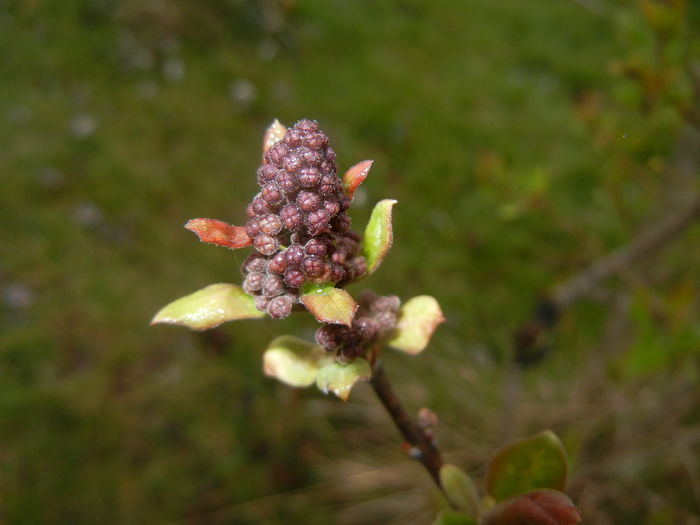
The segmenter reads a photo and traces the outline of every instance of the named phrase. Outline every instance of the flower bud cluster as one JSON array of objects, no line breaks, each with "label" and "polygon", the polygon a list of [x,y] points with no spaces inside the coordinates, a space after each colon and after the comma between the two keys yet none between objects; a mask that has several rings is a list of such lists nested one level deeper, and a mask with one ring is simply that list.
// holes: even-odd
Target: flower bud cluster
[{"label": "flower bud cluster", "polygon": [[329,144],[328,138],[313,120],[301,120],[288,130],[282,139],[266,151],[257,174],[260,191],[248,206],[246,232],[252,240],[256,251],[243,264],[244,290],[255,297],[257,308],[276,319],[288,316],[294,304],[299,302],[299,288],[308,282],[331,282],[340,287],[366,273],[366,259],[359,255],[359,236],[350,230],[350,219],[346,212],[351,202],[343,191],[340,178],[336,174],[336,156]]},{"label": "flower bud cluster", "polygon": [[359,307],[356,313],[351,327],[334,324],[324,324],[316,332],[316,342],[330,352],[335,352],[337,361],[344,362],[350,362],[361,356],[372,342],[389,334],[396,326],[400,304],[400,299],[396,296],[379,296],[369,291],[365,291],[360,298]]}]

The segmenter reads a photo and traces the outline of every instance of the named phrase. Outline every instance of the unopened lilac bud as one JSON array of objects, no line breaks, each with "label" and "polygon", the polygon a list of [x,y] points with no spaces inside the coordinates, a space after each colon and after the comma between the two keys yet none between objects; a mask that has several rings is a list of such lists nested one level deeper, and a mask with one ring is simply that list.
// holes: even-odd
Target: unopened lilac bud
[{"label": "unopened lilac bud", "polygon": [[274,208],[278,207],[284,200],[284,196],[281,190],[275,182],[269,182],[263,186],[261,192],[261,197],[265,200],[269,207]]},{"label": "unopened lilac bud", "polygon": [[264,233],[259,233],[254,239],[254,248],[260,253],[264,255],[269,256],[275,253],[278,249],[278,241],[273,237],[269,235]]},{"label": "unopened lilac bud", "polygon": [[389,332],[395,328],[397,320],[396,314],[392,312],[385,311],[379,313],[374,316],[374,319],[376,323],[378,333],[384,334]]},{"label": "unopened lilac bud", "polygon": [[299,188],[299,184],[298,177],[294,174],[284,171],[280,171],[276,177],[275,181],[280,189],[288,194],[291,194]]},{"label": "unopened lilac bud", "polygon": [[364,316],[354,319],[352,327],[358,335],[362,341],[368,341],[376,334],[377,330],[377,324],[373,319],[369,317]]},{"label": "unopened lilac bud", "polygon": [[293,303],[291,298],[287,295],[281,295],[271,299],[269,303],[267,308],[267,312],[272,318],[279,319],[287,317],[291,312]]},{"label": "unopened lilac bud", "polygon": [[314,278],[320,277],[323,275],[325,268],[325,264],[322,258],[314,256],[306,256],[302,262],[302,270],[307,277]]},{"label": "unopened lilac bud", "polygon": [[250,203],[246,206],[246,210],[245,210],[247,217],[251,218],[255,216],[256,214],[254,209],[253,208],[252,203]]},{"label": "unopened lilac bud", "polygon": [[278,275],[268,274],[263,281],[262,288],[262,294],[268,298],[272,298],[282,294],[285,290],[284,282]]},{"label": "unopened lilac bud", "polygon": [[306,218],[305,223],[308,232],[312,235],[317,235],[329,229],[330,214],[324,209],[320,209],[309,213]]},{"label": "unopened lilac bud", "polygon": [[244,291],[250,295],[254,295],[256,291],[260,291],[262,287],[264,277],[264,273],[260,272],[250,272],[245,278],[243,282],[243,287]]},{"label": "unopened lilac bud", "polygon": [[298,288],[302,286],[305,282],[305,277],[303,273],[300,269],[296,268],[288,268],[284,273],[284,280],[287,285],[292,288]]},{"label": "unopened lilac bud", "polygon": [[291,231],[297,230],[299,228],[303,225],[304,217],[301,211],[297,206],[293,205],[286,205],[280,212],[280,217],[285,228]]},{"label": "unopened lilac bud", "polygon": [[283,225],[282,221],[278,215],[272,214],[267,214],[259,220],[260,231],[266,234],[273,236],[280,232]]},{"label": "unopened lilac bud", "polygon": [[251,238],[255,238],[260,232],[260,226],[258,217],[253,217],[248,220],[246,224],[246,234]]},{"label": "unopened lilac bud", "polygon": [[336,216],[332,219],[331,224],[333,231],[338,234],[344,234],[349,230],[351,225],[351,221],[348,215],[344,211]]},{"label": "unopened lilac bud", "polygon": [[394,295],[389,296],[383,296],[377,297],[371,306],[372,310],[378,312],[390,312],[394,313],[398,312],[401,302],[399,297]]},{"label": "unopened lilac bud", "polygon": [[263,256],[257,253],[252,253],[247,257],[242,266],[242,271],[246,273],[251,272],[265,272],[267,265],[267,259]]},{"label": "unopened lilac bud", "polygon": [[270,299],[265,297],[261,295],[255,295],[254,298],[255,305],[258,310],[262,312],[266,312],[267,307],[269,303]]},{"label": "unopened lilac bud", "polygon": [[318,190],[321,195],[328,197],[336,193],[340,190],[340,179],[335,175],[331,175],[327,174],[322,176],[322,178]]},{"label": "unopened lilac bud", "polygon": [[298,244],[294,244],[285,251],[286,263],[288,267],[294,267],[299,268],[304,257],[304,251],[302,247]]},{"label": "unopened lilac bud", "polygon": [[261,196],[258,196],[253,199],[252,205],[253,209],[257,215],[264,215],[272,211],[271,207],[269,205]]},{"label": "unopened lilac bud", "polygon": [[324,200],[323,205],[324,209],[332,216],[337,215],[341,210],[339,202],[336,200]]},{"label": "unopened lilac bud", "polygon": [[297,205],[304,211],[309,212],[318,209],[321,204],[321,200],[319,196],[313,192],[307,191],[301,191],[297,196],[296,201]]},{"label": "unopened lilac bud", "polygon": [[269,164],[264,164],[257,170],[257,177],[258,183],[261,187],[275,178],[277,171],[275,167]]},{"label": "unopened lilac bud", "polygon": [[335,350],[341,343],[337,325],[325,324],[316,330],[315,338],[318,344],[328,350]]},{"label": "unopened lilac bud", "polygon": [[308,255],[312,255],[322,257],[326,254],[328,250],[328,245],[324,238],[314,237],[308,241],[305,246],[305,253]]},{"label": "unopened lilac bud", "polygon": [[269,271],[280,274],[284,272],[286,265],[286,250],[277,253],[269,260],[268,267]]},{"label": "unopened lilac bud", "polygon": [[299,183],[302,188],[312,188],[317,187],[321,180],[321,175],[315,167],[312,166],[301,169],[299,173]]}]

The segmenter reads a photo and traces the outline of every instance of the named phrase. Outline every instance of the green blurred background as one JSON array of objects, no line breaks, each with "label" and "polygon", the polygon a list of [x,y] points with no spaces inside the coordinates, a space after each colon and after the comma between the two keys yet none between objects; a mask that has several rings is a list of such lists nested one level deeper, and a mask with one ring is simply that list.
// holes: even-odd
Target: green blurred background
[{"label": "green blurred background", "polygon": [[361,0],[4,0],[0,10],[0,523],[141,524],[428,524],[442,503],[426,475],[400,451],[398,435],[366,386],[358,386],[348,403],[276,384],[260,371],[261,352],[274,335],[286,333],[312,338],[315,323],[308,316],[282,321],[239,322],[202,334],[147,323],[161,305],[213,282],[239,282],[243,254],[201,244],[181,226],[191,217],[213,217],[240,224],[253,192],[263,130],[273,120],[316,119],[331,138],[341,170],[364,158],[376,161],[355,202],[353,224],[361,231],[374,201],[395,197],[395,246],[378,273],[352,290],[438,297],[448,318],[422,356],[385,355],[388,372],[411,411],[427,405],[440,415],[438,434],[447,457],[480,478],[489,455],[506,440],[550,427],[560,434],[572,457],[570,492],[588,524],[700,524],[700,273],[700,229],[692,226],[653,256],[640,260],[567,313],[547,344],[550,350],[543,362],[518,374],[511,365],[510,337],[542,294],[679,207],[698,192],[700,139],[691,126],[698,96],[700,4],[694,0],[643,1],[563,0],[375,1]]}]

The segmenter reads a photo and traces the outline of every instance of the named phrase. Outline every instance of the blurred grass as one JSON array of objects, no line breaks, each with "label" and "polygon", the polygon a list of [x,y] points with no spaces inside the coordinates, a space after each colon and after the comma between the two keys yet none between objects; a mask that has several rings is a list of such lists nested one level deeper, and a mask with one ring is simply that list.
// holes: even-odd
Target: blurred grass
[{"label": "blurred grass", "polygon": [[[26,0],[0,4],[0,142],[0,213],[2,258],[0,265],[0,520],[10,523],[428,523],[437,502],[421,472],[399,455],[395,432],[362,388],[347,405],[277,386],[260,372],[260,353],[272,334],[291,332],[311,337],[314,325],[307,319],[238,323],[204,334],[146,324],[162,304],[212,282],[239,281],[240,254],[198,244],[180,225],[193,216],[210,216],[241,224],[245,204],[254,191],[262,130],[273,119],[316,118],[331,137],[342,169],[366,157],[376,163],[358,198],[353,220],[360,230],[376,199],[395,197],[396,245],[382,269],[365,284],[379,292],[436,295],[449,318],[426,355],[417,358],[387,357],[390,371],[412,408],[426,403],[440,412],[446,450],[475,470],[504,438],[552,426],[566,436],[576,464],[573,494],[591,523],[692,523],[700,508],[698,450],[698,228],[693,229],[652,263],[645,261],[607,288],[603,300],[583,304],[564,320],[549,360],[523,378],[515,407],[505,393],[512,381],[506,366],[510,334],[539,294],[625,240],[675,203],[671,196],[697,190],[697,164],[690,177],[676,177],[671,162],[684,131],[678,116],[663,104],[646,111],[637,85],[615,73],[624,58],[653,59],[654,46],[632,3],[607,4],[601,16],[565,0],[542,2],[295,1]],[[643,436],[663,420],[665,433]],[[666,455],[673,442],[682,453]]]}]

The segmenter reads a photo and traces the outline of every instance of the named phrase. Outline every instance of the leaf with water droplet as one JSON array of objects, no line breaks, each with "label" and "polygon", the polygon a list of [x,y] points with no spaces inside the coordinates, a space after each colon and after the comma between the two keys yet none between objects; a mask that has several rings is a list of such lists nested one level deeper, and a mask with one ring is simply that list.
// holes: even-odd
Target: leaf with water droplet
[{"label": "leaf with water droplet", "polygon": [[301,292],[300,300],[319,322],[335,324],[342,324],[350,326],[358,306],[349,293],[342,289],[336,288],[333,283],[324,283],[318,284],[312,283],[308,283],[302,287]]},{"label": "leaf with water droplet", "polygon": [[343,364],[335,362],[329,364],[320,369],[317,376],[316,381],[318,388],[324,393],[332,392],[345,402],[347,400],[354,385],[360,381],[368,381],[371,377],[371,367],[367,361],[363,358],[359,358],[348,364]]}]

